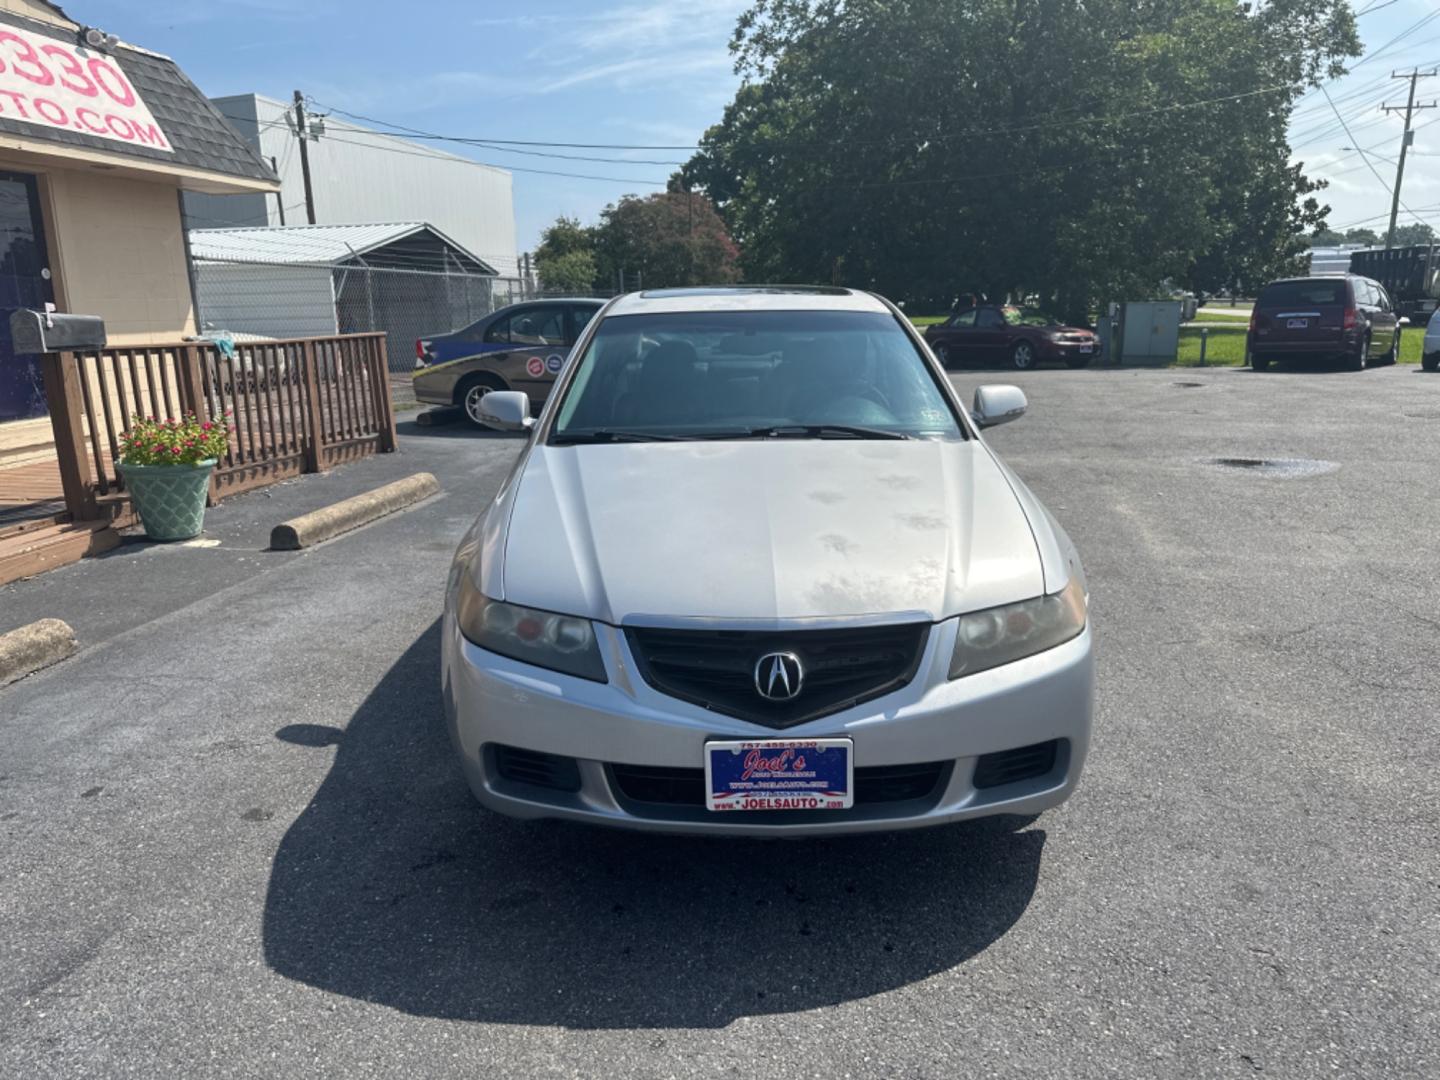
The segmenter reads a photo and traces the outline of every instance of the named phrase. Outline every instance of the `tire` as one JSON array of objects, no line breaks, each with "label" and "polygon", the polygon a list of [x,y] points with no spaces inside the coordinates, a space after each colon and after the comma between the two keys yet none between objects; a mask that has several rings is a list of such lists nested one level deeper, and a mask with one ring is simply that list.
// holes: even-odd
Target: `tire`
[{"label": "tire", "polygon": [[1252,353],[1250,359],[1252,371],[1258,373],[1266,372],[1270,369],[1271,361],[1268,357],[1257,355]]},{"label": "tire", "polygon": [[935,346],[933,350],[942,367],[948,370],[954,366],[956,361],[950,346],[942,343]]},{"label": "tire", "polygon": [[483,375],[470,375],[456,387],[455,400],[461,407],[467,421],[471,426],[488,431],[490,426],[479,417],[479,401],[488,393],[506,388],[502,380],[495,376]]},{"label": "tire", "polygon": [[1440,371],[1440,353],[1432,353],[1422,356],[1421,366],[1425,372],[1432,372]]},{"label": "tire", "polygon": [[1395,333],[1391,351],[1388,353],[1384,363],[1387,365],[1396,365],[1400,359],[1402,331],[1397,327]]},{"label": "tire", "polygon": [[1034,347],[1030,342],[1021,340],[1013,347],[1010,358],[1012,366],[1017,370],[1029,371],[1035,368],[1037,364],[1037,359]]},{"label": "tire", "polygon": [[1359,348],[1354,354],[1346,357],[1344,366],[1345,370],[1353,372],[1361,372],[1365,370],[1370,346],[1370,340],[1368,336],[1363,339]]}]

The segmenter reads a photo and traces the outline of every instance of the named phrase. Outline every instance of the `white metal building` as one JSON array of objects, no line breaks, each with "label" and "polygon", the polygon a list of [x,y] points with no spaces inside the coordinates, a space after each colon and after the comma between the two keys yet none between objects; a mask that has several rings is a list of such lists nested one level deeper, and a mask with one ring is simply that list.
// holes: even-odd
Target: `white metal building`
[{"label": "white metal building", "polygon": [[[308,143],[317,224],[374,224],[401,221],[428,222],[504,276],[516,276],[518,269],[511,172],[387,135],[328,116],[323,118],[323,132]],[[214,105],[268,163],[273,160],[283,186],[279,195],[212,196],[186,192],[185,205],[191,229],[305,224],[304,188],[292,105],[265,97],[249,94],[211,99]]]}]

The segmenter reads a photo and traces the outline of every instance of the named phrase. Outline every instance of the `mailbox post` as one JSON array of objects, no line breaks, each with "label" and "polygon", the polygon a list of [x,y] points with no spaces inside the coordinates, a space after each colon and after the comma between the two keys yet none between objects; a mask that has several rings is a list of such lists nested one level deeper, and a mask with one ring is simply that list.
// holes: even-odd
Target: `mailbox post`
[{"label": "mailbox post", "polygon": [[101,516],[94,494],[93,477],[83,441],[85,409],[82,375],[76,362],[65,363],[67,352],[103,349],[107,342],[103,320],[97,316],[74,315],[45,310],[18,309],[11,314],[10,325],[14,352],[19,355],[40,354],[45,391],[50,414],[62,487],[67,508],[75,521],[95,520]]}]

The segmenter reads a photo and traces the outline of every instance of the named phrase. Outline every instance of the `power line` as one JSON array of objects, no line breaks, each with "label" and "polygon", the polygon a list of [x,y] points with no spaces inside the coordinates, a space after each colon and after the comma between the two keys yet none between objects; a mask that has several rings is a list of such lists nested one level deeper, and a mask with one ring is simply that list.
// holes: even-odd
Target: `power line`
[{"label": "power line", "polygon": [[[1378,172],[1370,162],[1369,157],[1361,150],[1361,156],[1377,180],[1385,189],[1388,195],[1391,193],[1391,189],[1385,182]],[[1419,217],[1407,206],[1399,200],[1397,192],[1396,195],[1396,203],[1419,222]],[[1350,135],[1350,131],[1348,126],[1345,122],[1338,109],[1335,112],[1346,132],[1347,136],[1351,137],[1352,142],[1356,141]],[[1327,101],[1330,100],[1328,90],[1322,85],[1321,89],[1325,94]],[[1440,15],[1440,11],[1435,14]]]},{"label": "power line", "polygon": [[[1106,124],[1193,108],[1200,108],[1294,89],[1291,83],[1263,87],[1243,92],[1102,116],[1084,117],[1066,117],[1032,123],[984,129],[970,129],[911,137],[924,142],[938,142],[989,135],[1010,134],[1056,126],[1071,126],[1081,124]],[[475,145],[545,147],[574,149],[645,150],[696,150],[699,144],[605,144],[501,139],[445,135],[414,128],[348,111],[316,100],[317,108],[367,123],[390,127],[411,137]],[[894,143],[897,137],[892,136],[884,139],[848,140],[849,145]],[[794,148],[810,145],[833,145],[829,141],[809,144],[781,139],[787,147]],[[389,132],[376,132],[385,136]]]},{"label": "power line", "polygon": [[1389,48],[1436,19],[1440,17],[1440,8],[1421,18],[1418,21],[1392,38],[1383,45],[1371,50],[1352,67],[1352,71],[1372,61]]},{"label": "power line", "polygon": [[[504,153],[560,159],[613,164],[682,166],[686,162],[674,160],[642,159],[562,154],[508,147],[476,140],[472,144]],[[257,124],[258,130],[262,131],[282,126],[288,127],[291,109],[287,108],[279,118]],[[375,131],[357,127],[350,130],[354,133],[373,135],[379,137],[398,138],[393,132]],[[220,112],[225,118],[255,124],[255,118]],[[452,158],[456,155],[445,155]]]},{"label": "power line", "polygon": [[[327,132],[325,136],[326,141],[365,147],[377,151],[423,157],[433,160],[456,162],[507,171],[627,184],[635,184],[647,186],[666,187],[666,181],[583,174],[552,170],[533,169],[507,164],[503,165],[439,153],[422,148],[411,149],[379,145],[364,141],[342,138]],[[398,139],[399,137],[376,131],[375,135]]]}]

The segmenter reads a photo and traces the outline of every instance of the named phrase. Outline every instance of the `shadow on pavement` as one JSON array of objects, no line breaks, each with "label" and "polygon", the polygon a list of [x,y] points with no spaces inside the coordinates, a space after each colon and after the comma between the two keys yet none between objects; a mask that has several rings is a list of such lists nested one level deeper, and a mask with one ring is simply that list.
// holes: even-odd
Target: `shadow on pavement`
[{"label": "shadow on pavement", "polygon": [[422,425],[413,418],[398,421],[396,427],[398,434],[410,437],[449,439],[453,438],[515,440],[523,442],[529,435],[525,432],[517,432],[482,429],[469,423],[459,416],[456,409],[456,418],[448,419],[441,423]]},{"label": "shadow on pavement", "polygon": [[1034,891],[1046,835],[1040,830],[1014,831],[1031,819],[996,819],[971,826],[819,841],[756,841],[656,837],[557,824],[517,822],[487,813],[472,803],[443,730],[438,680],[437,623],[416,640],[357,711],[343,734],[295,724],[276,733],[302,754],[338,741],[334,768],[281,842],[273,867],[263,920],[266,960],[278,973],[318,988],[425,1016],[492,1022],[591,1028],[723,1026],[741,1016],[812,1009],[900,988],[964,962],[1002,936],[1023,913]]}]

